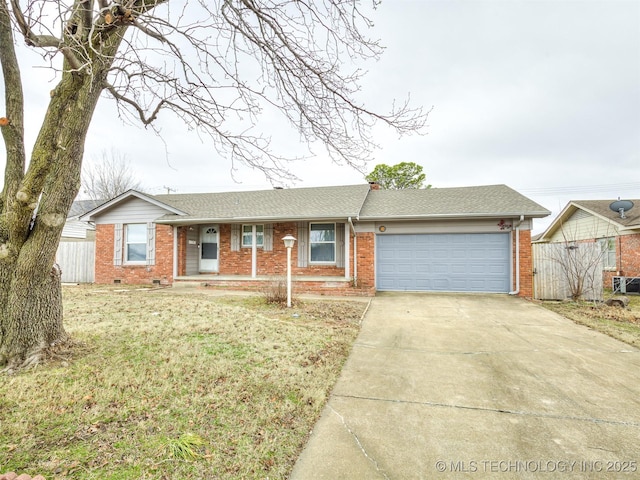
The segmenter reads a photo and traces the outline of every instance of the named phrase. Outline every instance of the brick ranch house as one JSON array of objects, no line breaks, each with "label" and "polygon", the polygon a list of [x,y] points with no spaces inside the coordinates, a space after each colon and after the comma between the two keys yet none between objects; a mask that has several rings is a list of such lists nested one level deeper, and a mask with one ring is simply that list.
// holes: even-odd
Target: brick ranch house
[{"label": "brick ranch house", "polygon": [[286,276],[286,249],[281,238],[290,234],[297,238],[292,253],[293,294],[307,292],[349,295],[373,295],[377,291],[497,292],[532,297],[531,227],[533,219],[549,215],[549,211],[505,185],[409,190],[380,190],[376,184],[197,194],[150,195],[131,190],[107,202],[84,215],[82,219],[96,224],[95,282],[103,284],[176,284],[183,282],[226,288],[264,288],[267,283]]},{"label": "brick ranch house", "polygon": [[[543,233],[536,237],[534,243],[594,242],[599,243],[602,250],[603,272],[604,287],[613,288],[615,277],[624,277],[623,287],[634,293],[640,293],[640,270],[640,200],[631,200],[635,207],[623,213],[609,208],[616,200],[576,200],[569,202]],[[620,279],[616,279],[616,286],[620,283]]]}]

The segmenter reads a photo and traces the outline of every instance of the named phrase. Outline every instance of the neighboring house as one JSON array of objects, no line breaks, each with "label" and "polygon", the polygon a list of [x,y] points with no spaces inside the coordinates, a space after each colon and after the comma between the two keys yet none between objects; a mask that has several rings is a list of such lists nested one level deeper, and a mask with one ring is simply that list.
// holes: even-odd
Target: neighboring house
[{"label": "neighboring house", "polygon": [[372,295],[378,290],[405,291],[490,292],[510,293],[531,297],[532,291],[531,236],[532,219],[549,215],[549,211],[505,185],[411,190],[379,190],[377,184],[196,194],[149,195],[134,191],[126,192],[82,216],[81,220],[95,222],[97,245],[95,279],[96,283],[143,283],[170,284],[188,282],[231,288],[258,288],[286,275],[286,251],[282,238],[291,233],[297,240],[292,252],[292,272],[295,292]]},{"label": "neighboring house", "polygon": [[81,221],[80,217],[86,213],[104,203],[104,201],[86,200],[77,200],[73,202],[62,231],[61,242],[74,241],[86,241],[95,239],[95,227],[91,222],[85,221]]},{"label": "neighboring house", "polygon": [[[623,212],[615,211],[609,207],[617,200],[576,200],[568,203],[565,207],[544,232],[535,238],[534,243],[568,243],[595,242],[599,245],[604,269],[603,276],[604,285],[609,288],[613,287],[615,278],[616,288],[621,281],[619,277],[625,277],[622,288],[629,287],[629,291],[639,291],[640,280],[629,280],[640,277],[640,200],[632,200],[635,207]],[[624,284],[630,282],[629,286]]]}]

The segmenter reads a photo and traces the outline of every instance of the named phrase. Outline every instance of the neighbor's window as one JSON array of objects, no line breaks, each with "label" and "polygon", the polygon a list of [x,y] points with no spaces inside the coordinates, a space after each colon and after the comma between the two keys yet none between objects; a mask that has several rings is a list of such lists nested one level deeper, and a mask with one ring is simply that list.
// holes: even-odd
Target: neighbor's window
[{"label": "neighbor's window", "polygon": [[616,269],[616,256],[615,239],[616,238],[612,237],[598,239],[597,241],[600,246],[602,253],[603,261],[603,265],[605,269]]},{"label": "neighbor's window", "polygon": [[334,263],[336,259],[335,250],[336,246],[335,235],[335,224],[321,224],[310,224],[310,262],[329,263]]},{"label": "neighbor's window", "polygon": [[126,244],[125,257],[125,262],[145,262],[147,258],[147,224],[127,224],[125,230],[125,240]]},{"label": "neighbor's window", "polygon": [[[253,244],[252,240],[253,238],[253,229],[254,225],[242,225],[242,247],[251,247]],[[256,231],[256,247],[263,247],[264,243],[264,225],[255,225]]]}]

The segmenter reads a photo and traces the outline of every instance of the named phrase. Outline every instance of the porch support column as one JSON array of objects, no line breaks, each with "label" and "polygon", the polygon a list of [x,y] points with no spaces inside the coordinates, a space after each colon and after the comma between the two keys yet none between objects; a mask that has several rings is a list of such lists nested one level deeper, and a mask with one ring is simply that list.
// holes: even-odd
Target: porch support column
[{"label": "porch support column", "polygon": [[345,248],[345,278],[348,279],[350,278],[350,228],[350,224],[345,224],[344,232],[345,234],[344,242]]},{"label": "porch support column", "polygon": [[257,273],[257,228],[255,224],[252,227],[252,255],[251,266],[252,270],[251,277],[256,279]]},{"label": "porch support column", "polygon": [[172,284],[178,275],[178,227],[173,225],[173,267]]}]

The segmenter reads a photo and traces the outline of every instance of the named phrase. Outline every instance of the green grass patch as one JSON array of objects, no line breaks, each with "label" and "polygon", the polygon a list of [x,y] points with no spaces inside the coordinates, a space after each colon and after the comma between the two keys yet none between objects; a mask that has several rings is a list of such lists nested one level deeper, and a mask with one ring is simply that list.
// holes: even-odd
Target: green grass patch
[{"label": "green grass patch", "polygon": [[167,290],[114,289],[90,286],[64,288],[65,326],[78,344],[70,353],[73,357],[0,379],[0,472],[41,473],[48,479],[84,479],[287,478],[335,382],[355,338],[366,303],[351,301],[297,303],[295,311],[272,306],[254,297],[216,297],[203,294],[177,294]]}]

